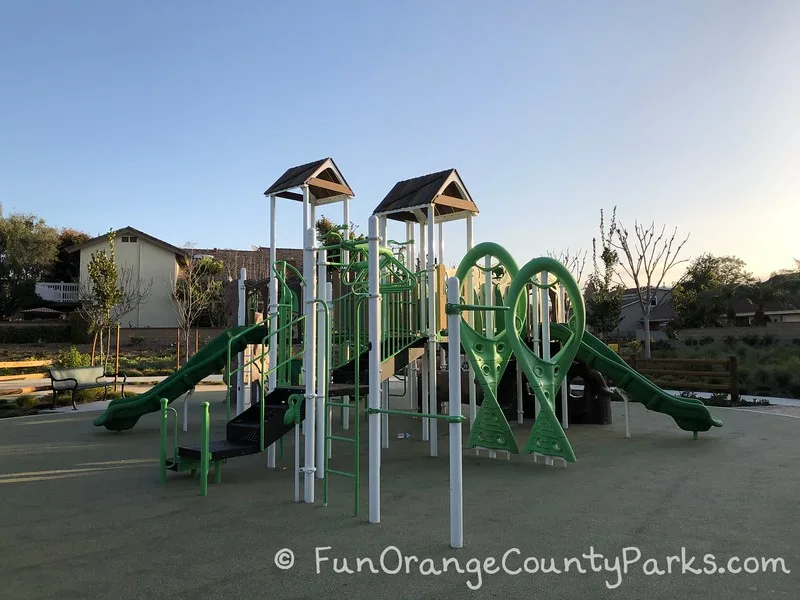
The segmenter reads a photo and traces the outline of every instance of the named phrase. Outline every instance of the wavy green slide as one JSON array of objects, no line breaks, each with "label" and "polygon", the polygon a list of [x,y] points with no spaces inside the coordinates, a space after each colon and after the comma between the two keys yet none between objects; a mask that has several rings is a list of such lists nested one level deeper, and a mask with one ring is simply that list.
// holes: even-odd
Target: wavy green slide
[{"label": "wavy green slide", "polygon": [[131,429],[143,415],[160,410],[160,399],[165,398],[171,402],[187,392],[206,377],[219,371],[225,367],[228,359],[228,348],[231,341],[231,356],[244,350],[248,344],[261,344],[266,334],[266,325],[258,327],[248,326],[235,327],[227,330],[206,344],[180,369],[143,394],[134,397],[112,400],[103,414],[93,421],[95,426],[105,426],[107,430],[118,431]]},{"label": "wavy green slide", "polygon": [[[612,378],[618,387],[631,394],[634,400],[640,402],[649,410],[662,413],[672,417],[680,428],[687,431],[698,432],[708,431],[711,427],[722,427],[722,421],[712,416],[707,408],[700,400],[674,396],[666,392],[654,384],[648,379],[633,369],[603,342],[588,332],[584,332],[582,341],[575,358],[586,362],[589,367],[597,370],[605,376]],[[551,323],[551,337],[563,343],[570,337],[570,330],[563,324]]]}]

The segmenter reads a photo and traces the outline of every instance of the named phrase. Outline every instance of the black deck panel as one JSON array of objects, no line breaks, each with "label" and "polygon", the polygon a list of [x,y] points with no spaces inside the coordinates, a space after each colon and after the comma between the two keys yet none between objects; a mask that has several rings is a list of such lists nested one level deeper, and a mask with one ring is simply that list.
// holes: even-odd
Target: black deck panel
[{"label": "black deck panel", "polygon": [[[209,446],[212,460],[223,459],[259,453],[260,449],[260,445],[245,444],[223,440],[210,441]],[[200,460],[201,456],[201,444],[191,444],[193,445],[182,446],[178,448],[178,455],[181,457]]]}]

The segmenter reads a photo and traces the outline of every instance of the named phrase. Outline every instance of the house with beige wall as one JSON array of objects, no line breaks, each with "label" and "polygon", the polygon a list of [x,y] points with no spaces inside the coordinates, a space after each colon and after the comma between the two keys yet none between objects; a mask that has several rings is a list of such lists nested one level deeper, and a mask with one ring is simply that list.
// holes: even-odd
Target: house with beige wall
[{"label": "house with beige wall", "polygon": [[[150,286],[148,297],[138,307],[122,317],[120,323],[122,328],[172,328],[180,326],[171,298],[174,282],[179,275],[181,267],[189,257],[189,250],[180,248],[129,226],[91,239],[82,244],[71,247],[67,251],[80,253],[80,279],[78,283],[37,282],[37,292],[45,299],[58,304],[77,304],[80,296],[79,290],[85,290],[89,283],[88,268],[93,252],[109,249],[109,236],[113,234],[117,267],[121,271],[127,271],[131,285],[143,290]],[[225,281],[232,281],[243,267],[247,270],[248,281],[267,282],[270,248],[259,247],[250,250],[214,249],[191,249],[194,257],[208,256],[223,263],[225,268],[221,278]],[[302,268],[302,249],[277,248],[277,259],[286,261],[298,268]]]},{"label": "house with beige wall", "polygon": [[88,267],[92,254],[103,249],[109,250],[109,237],[113,234],[117,267],[120,272],[126,272],[125,280],[138,291],[150,290],[146,300],[133,310],[122,317],[120,323],[123,328],[146,328],[177,327],[179,323],[177,315],[171,300],[171,294],[173,283],[179,274],[180,264],[186,257],[184,250],[131,227],[125,227],[111,233],[96,237],[82,244],[71,247],[70,252],[80,252],[80,288],[85,289],[89,283]]}]

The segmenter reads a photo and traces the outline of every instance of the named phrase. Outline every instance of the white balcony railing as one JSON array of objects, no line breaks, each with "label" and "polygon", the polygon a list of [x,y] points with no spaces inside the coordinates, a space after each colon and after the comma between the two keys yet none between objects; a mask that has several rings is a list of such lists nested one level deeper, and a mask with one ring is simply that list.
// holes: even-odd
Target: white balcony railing
[{"label": "white balcony railing", "polygon": [[35,284],[35,293],[44,300],[52,302],[78,302],[79,294],[79,287],[77,283],[61,283],[39,282]]}]

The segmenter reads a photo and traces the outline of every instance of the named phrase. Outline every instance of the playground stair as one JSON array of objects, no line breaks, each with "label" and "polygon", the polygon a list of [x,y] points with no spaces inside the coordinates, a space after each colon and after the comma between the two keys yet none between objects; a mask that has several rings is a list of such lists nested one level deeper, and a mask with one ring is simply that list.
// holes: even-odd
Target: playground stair
[{"label": "playground stair", "polygon": [[[261,405],[257,402],[228,422],[226,428],[226,439],[209,441],[210,460],[214,462],[259,453],[261,448],[260,437]],[[288,399],[293,394],[304,395],[305,387],[301,385],[285,385],[277,388],[265,397],[264,418],[264,432],[265,448],[274,443],[294,428],[295,423],[284,424],[284,416],[289,408]],[[425,337],[412,339],[410,343],[382,362],[381,367],[381,380],[386,380],[424,353]],[[355,358],[342,367],[333,371],[332,376],[333,382],[328,387],[328,397],[354,396],[356,391]],[[192,461],[201,459],[202,443],[178,446],[177,456]],[[359,387],[359,395],[365,396],[368,391],[367,381],[368,369],[362,367]],[[364,350],[360,358],[363,367],[367,367],[369,350]],[[174,471],[180,470],[177,461],[172,461],[167,468]],[[329,436],[338,441],[355,441],[341,436]],[[300,420],[305,419],[305,411],[300,409]]]},{"label": "playground stair", "polygon": [[[425,347],[428,337],[420,336],[404,340],[400,342],[391,338],[382,342],[381,356],[384,357],[381,363],[381,381],[384,381],[402,370],[405,366],[422,357],[425,351]],[[354,384],[356,379],[356,359],[354,358],[347,363],[332,372],[332,379],[335,384]],[[368,383],[369,373],[368,365],[369,355],[369,349],[362,352],[359,358],[359,377],[360,383],[364,384]]]}]

